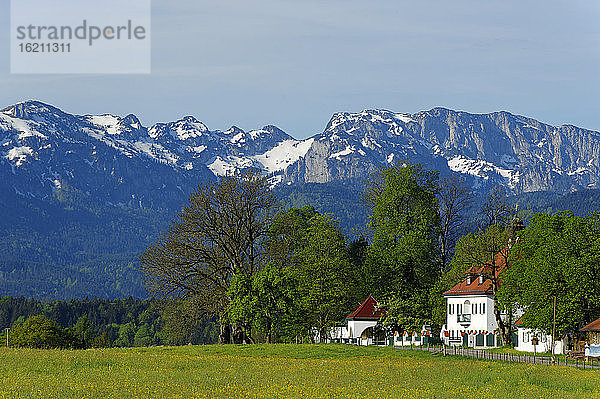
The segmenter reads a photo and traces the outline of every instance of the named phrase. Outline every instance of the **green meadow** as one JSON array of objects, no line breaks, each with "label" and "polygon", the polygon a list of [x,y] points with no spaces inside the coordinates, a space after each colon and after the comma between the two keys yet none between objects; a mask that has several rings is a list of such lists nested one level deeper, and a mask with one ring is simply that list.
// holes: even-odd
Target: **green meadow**
[{"label": "green meadow", "polygon": [[0,349],[0,398],[422,398],[600,398],[600,371],[578,369],[562,366],[546,366],[434,356],[425,352],[375,347],[361,347],[338,345],[278,345],[157,347],[117,349],[64,350]]}]

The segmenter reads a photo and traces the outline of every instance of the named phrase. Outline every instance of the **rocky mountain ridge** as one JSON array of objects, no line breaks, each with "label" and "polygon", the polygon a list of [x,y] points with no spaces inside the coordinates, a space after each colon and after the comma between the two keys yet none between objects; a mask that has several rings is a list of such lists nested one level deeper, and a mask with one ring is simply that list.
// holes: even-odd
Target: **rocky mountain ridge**
[{"label": "rocky mountain ridge", "polygon": [[502,184],[515,194],[536,191],[569,192],[585,188],[597,188],[600,180],[600,133],[570,125],[552,126],[533,119],[504,112],[473,114],[441,108],[408,115],[385,110],[367,110],[357,113],[335,113],[322,132],[304,140],[298,140],[273,125],[246,132],[234,126],[225,131],[211,130],[195,117],[187,116],[177,121],[144,127],[135,115],[73,115],[38,101],[27,101],[0,110],[0,174],[5,182],[4,189],[22,196],[44,198],[66,189],[108,204],[141,207],[164,207],[178,203],[199,182],[249,167],[260,168],[271,177],[273,185],[338,182],[364,178],[379,166],[405,160],[421,163],[442,173],[458,173],[465,177],[475,190],[486,191],[492,184]]}]

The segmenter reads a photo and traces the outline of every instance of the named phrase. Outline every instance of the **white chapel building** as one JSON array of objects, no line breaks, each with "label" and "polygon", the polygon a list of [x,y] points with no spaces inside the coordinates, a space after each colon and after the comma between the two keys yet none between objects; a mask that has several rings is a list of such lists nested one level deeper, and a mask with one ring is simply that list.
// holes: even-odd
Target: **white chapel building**
[{"label": "white chapel building", "polygon": [[[494,313],[495,298],[494,297],[492,283],[489,277],[492,272],[491,266],[473,266],[466,273],[466,278],[443,294],[447,302],[446,310],[447,316],[447,323],[442,327],[440,338],[444,344],[452,346],[463,346],[477,348],[497,347],[501,344],[497,323]],[[515,349],[528,352],[543,352],[550,351],[552,346],[552,337],[539,331],[530,329],[523,325],[520,318],[521,314],[514,315],[519,318],[513,329],[512,339]],[[497,254],[495,275],[497,279],[506,267],[505,257]],[[562,353],[564,349],[561,341],[555,341],[555,353]],[[505,320],[506,314],[500,316]]]}]

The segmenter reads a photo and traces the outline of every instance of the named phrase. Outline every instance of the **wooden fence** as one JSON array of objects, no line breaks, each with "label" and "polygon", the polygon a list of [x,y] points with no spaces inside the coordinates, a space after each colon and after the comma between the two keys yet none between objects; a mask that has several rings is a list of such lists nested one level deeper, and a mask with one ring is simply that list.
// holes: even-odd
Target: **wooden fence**
[{"label": "wooden fence", "polygon": [[483,350],[457,347],[435,346],[426,345],[420,347],[416,346],[410,347],[397,346],[398,349],[427,351],[437,355],[447,356],[447,355],[468,357],[472,358],[503,361],[547,365],[562,365],[576,367],[584,369],[600,369],[600,360],[587,359],[581,360],[577,360],[569,362],[565,356],[563,361],[557,358],[555,363],[552,356],[537,356],[522,354],[500,353]]}]

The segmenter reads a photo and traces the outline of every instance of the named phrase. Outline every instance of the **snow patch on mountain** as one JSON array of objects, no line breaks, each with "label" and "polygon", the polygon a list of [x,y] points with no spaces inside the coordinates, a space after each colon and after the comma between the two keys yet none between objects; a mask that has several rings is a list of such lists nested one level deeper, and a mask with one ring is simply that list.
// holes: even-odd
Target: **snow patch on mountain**
[{"label": "snow patch on mountain", "polygon": [[85,117],[90,123],[100,128],[105,131],[108,135],[113,136],[119,135],[121,132],[119,128],[120,119],[112,115],[104,114],[106,115],[90,115]]},{"label": "snow patch on mountain", "polygon": [[398,114],[394,114],[394,117],[404,123],[418,123],[417,121],[410,116],[410,114],[402,114],[396,113]]},{"label": "snow patch on mountain", "polygon": [[37,131],[36,128],[40,123],[33,121],[28,121],[12,117],[4,113],[0,113],[0,128],[4,130],[14,130],[18,132],[18,140],[22,141],[24,139],[30,137],[39,137],[43,139],[47,139],[47,136]]},{"label": "snow patch on mountain", "polygon": [[34,153],[32,148],[25,146],[21,146],[19,147],[14,147],[10,149],[5,157],[10,161],[15,163],[13,164],[18,167],[22,165],[27,159],[29,157],[33,156]]},{"label": "snow patch on mountain", "polygon": [[203,123],[196,120],[186,120],[188,121],[176,123],[174,132],[176,133],[175,139],[176,137],[180,140],[187,140],[190,138],[197,137],[208,131],[208,129]]},{"label": "snow patch on mountain", "polygon": [[289,166],[305,156],[314,141],[314,138],[302,141],[292,140],[286,140],[280,143],[275,147],[263,154],[252,157],[262,165],[265,170],[271,173],[285,170]]},{"label": "snow patch on mountain", "polygon": [[452,158],[447,161],[448,166],[452,171],[464,174],[468,174],[486,180],[490,179],[490,173],[495,173],[508,180],[509,186],[513,187],[517,181],[518,183],[519,173],[512,170],[499,167],[489,162],[482,160],[474,160],[460,155]]},{"label": "snow patch on mountain", "polygon": [[135,149],[141,153],[145,154],[150,157],[164,163],[171,164],[175,165],[179,159],[178,157],[167,150],[162,146],[154,142],[148,141],[135,141],[132,145]]},{"label": "snow patch on mountain", "polygon": [[349,155],[355,152],[356,150],[354,146],[347,146],[344,150],[334,153],[329,156],[330,159],[334,159],[341,160],[342,157]]},{"label": "snow patch on mountain", "polygon": [[223,158],[218,155],[214,161],[207,165],[210,170],[217,176],[224,176],[229,175],[234,173],[238,170],[247,168],[255,166],[251,159],[235,156],[228,156]]}]

